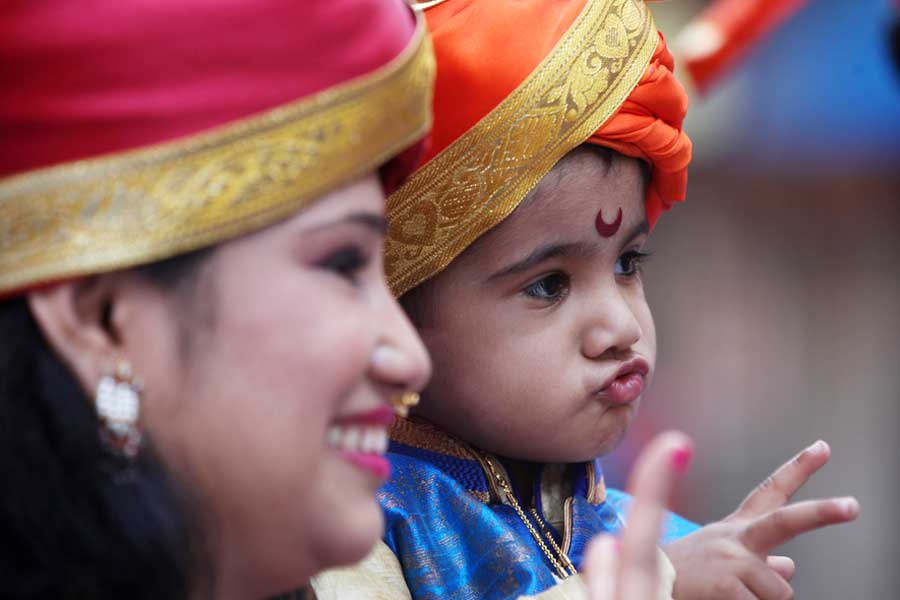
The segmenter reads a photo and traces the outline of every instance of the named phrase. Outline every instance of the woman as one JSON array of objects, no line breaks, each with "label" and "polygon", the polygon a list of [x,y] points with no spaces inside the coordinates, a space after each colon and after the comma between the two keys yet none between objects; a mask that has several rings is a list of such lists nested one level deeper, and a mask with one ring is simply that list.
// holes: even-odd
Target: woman
[{"label": "woman", "polygon": [[401,0],[250,1],[183,3],[173,0],[54,2],[12,2],[0,24],[0,376],[0,538],[4,597],[264,597],[296,590],[322,567],[359,560],[379,537],[382,524],[373,493],[387,475],[384,453],[392,399],[422,386],[430,369],[425,351],[384,285],[380,259],[384,232],[383,187],[397,183],[411,159],[403,150],[416,145],[428,128],[433,59],[421,25]]}]

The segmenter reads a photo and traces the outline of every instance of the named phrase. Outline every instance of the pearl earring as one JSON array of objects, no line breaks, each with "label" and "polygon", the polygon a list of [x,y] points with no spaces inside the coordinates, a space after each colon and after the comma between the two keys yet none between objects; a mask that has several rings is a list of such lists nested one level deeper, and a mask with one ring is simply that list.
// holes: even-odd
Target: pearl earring
[{"label": "pearl earring", "polygon": [[122,360],[117,365],[113,373],[104,375],[98,384],[95,397],[95,409],[100,425],[100,434],[113,452],[127,459],[132,459],[140,452],[142,437],[140,422],[140,407],[142,384],[134,375],[130,364]]}]

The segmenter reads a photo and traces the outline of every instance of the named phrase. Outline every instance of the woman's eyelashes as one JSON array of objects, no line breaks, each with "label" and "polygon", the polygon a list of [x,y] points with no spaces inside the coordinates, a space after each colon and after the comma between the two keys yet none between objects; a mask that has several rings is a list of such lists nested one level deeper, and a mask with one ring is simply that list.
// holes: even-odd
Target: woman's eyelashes
[{"label": "woman's eyelashes", "polygon": [[330,271],[354,284],[358,283],[358,276],[369,264],[369,256],[360,248],[356,246],[346,246],[327,255],[327,256],[316,263],[317,267]]},{"label": "woman's eyelashes", "polygon": [[523,289],[523,293],[528,297],[547,303],[552,303],[559,302],[568,294],[570,282],[569,276],[561,272],[554,272],[543,276],[539,279],[530,284]]},{"label": "woman's eyelashes", "polygon": [[652,255],[635,250],[629,250],[619,256],[616,262],[614,271],[616,276],[623,277],[633,277],[638,275],[642,272],[642,267],[649,259]]}]

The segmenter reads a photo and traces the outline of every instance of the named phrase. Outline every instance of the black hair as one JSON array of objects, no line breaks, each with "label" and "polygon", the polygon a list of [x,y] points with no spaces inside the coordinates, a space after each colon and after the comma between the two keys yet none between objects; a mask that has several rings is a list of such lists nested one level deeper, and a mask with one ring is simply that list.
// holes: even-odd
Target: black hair
[{"label": "black hair", "polygon": [[[186,501],[148,445],[133,462],[112,454],[101,440],[92,406],[75,377],[47,343],[24,298],[0,301],[0,549],[0,595],[4,598],[63,598],[82,599],[125,598],[170,599],[187,598],[194,587],[198,564]],[[206,250],[138,269],[151,281],[166,287],[177,285],[194,272]]]}]

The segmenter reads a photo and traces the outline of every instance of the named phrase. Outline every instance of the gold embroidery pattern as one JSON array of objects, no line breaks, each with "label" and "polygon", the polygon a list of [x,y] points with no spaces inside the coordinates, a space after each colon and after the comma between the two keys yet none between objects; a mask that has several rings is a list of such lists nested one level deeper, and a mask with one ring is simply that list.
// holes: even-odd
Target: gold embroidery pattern
[{"label": "gold embroidery pattern", "polygon": [[286,218],[325,193],[372,170],[421,137],[430,129],[434,59],[423,18],[419,15],[416,34],[401,54],[378,70],[303,99],[199,135],[130,152],[65,164],[0,180],[0,294],[44,282],[152,262],[241,235]]},{"label": "gold embroidery pattern", "polygon": [[[445,432],[427,421],[414,417],[396,417],[389,431],[391,440],[398,443],[443,455],[465,460],[478,461],[484,470],[484,464],[479,454],[472,449],[469,445]],[[467,489],[468,493],[481,502],[488,504],[491,500],[491,493],[486,491]],[[486,477],[490,486],[493,487],[493,483]]]},{"label": "gold embroidery pattern", "polygon": [[405,445],[464,460],[478,460],[478,455],[467,444],[445,432],[427,421],[414,417],[405,418],[397,417],[391,426],[389,432],[391,440]]},{"label": "gold embroidery pattern", "polygon": [[507,217],[545,174],[569,151],[586,140],[613,115],[639,82],[659,41],[651,13],[642,0],[589,0],[582,12],[548,57],[535,70],[511,95],[468,131],[420,169],[387,200],[388,214],[391,224],[385,249],[385,268],[392,291],[399,296],[440,271],[478,237]]}]

